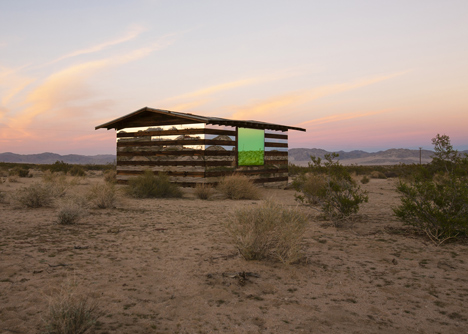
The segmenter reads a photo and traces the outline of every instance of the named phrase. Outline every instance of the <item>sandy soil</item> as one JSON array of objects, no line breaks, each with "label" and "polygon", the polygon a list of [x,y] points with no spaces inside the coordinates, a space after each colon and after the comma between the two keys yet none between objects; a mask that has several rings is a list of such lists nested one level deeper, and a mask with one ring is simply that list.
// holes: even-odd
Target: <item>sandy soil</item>
[{"label": "sandy soil", "polygon": [[[57,208],[16,209],[7,203],[0,203],[0,333],[39,333],[44,330],[43,318],[48,309],[48,296],[67,281],[74,281],[98,303],[103,315],[90,333],[382,333],[468,333],[468,274],[468,244],[452,243],[437,247],[424,238],[411,233],[391,216],[391,206],[398,203],[394,180],[373,179],[362,188],[369,190],[370,200],[352,226],[338,229],[326,222],[314,218],[314,210],[304,206],[297,208],[310,214],[310,224],[304,239],[305,262],[293,265],[269,262],[244,261],[230,242],[223,224],[237,207],[258,205],[259,201],[237,201],[218,199],[207,201],[196,199],[192,189],[184,189],[184,199],[140,200],[125,198],[113,209],[94,209],[76,226],[63,226],[56,223]],[[264,190],[265,195],[289,206],[296,206],[293,190]],[[36,177],[0,185],[0,191],[8,192],[41,179]],[[94,183],[103,181],[94,176],[68,192],[84,191]],[[243,271],[253,273],[244,284],[235,273]]]}]

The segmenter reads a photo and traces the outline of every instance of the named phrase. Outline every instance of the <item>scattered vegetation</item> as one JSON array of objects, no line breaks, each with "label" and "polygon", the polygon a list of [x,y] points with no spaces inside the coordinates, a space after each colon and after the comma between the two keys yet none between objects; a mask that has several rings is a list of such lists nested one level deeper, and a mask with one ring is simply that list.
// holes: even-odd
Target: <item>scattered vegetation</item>
[{"label": "scattered vegetation", "polygon": [[169,177],[165,173],[160,173],[156,175],[150,170],[146,170],[142,175],[129,179],[128,184],[127,191],[130,196],[137,198],[173,198],[182,197],[182,192],[177,185],[173,184],[169,181]]},{"label": "scattered vegetation", "polygon": [[387,177],[383,172],[379,171],[372,171],[370,175],[371,178],[376,179],[387,179]]},{"label": "scattered vegetation", "polygon": [[344,220],[351,215],[357,213],[361,204],[368,201],[367,193],[361,189],[353,179],[347,169],[338,162],[332,159],[339,157],[337,153],[334,153],[325,155],[325,161],[322,165],[322,159],[311,156],[312,163],[309,164],[309,168],[312,173],[299,175],[293,182],[293,188],[302,194],[296,194],[296,200],[314,206],[318,204],[323,214],[336,224]]},{"label": "scattered vegetation", "polygon": [[117,200],[117,193],[114,184],[104,183],[106,184],[97,184],[92,187],[88,193],[87,197],[89,201],[90,206],[96,208],[102,209],[111,208],[115,208]]},{"label": "scattered vegetation", "polygon": [[47,334],[82,334],[88,331],[96,322],[101,315],[96,303],[89,300],[87,296],[77,292],[77,285],[69,283],[61,287],[61,290],[54,296],[50,297],[49,304],[49,308],[48,312],[44,318],[45,328]]},{"label": "scattered vegetation", "polygon": [[22,207],[32,208],[47,207],[53,204],[54,197],[50,187],[42,183],[35,183],[27,187],[24,187],[19,189],[11,195],[12,202],[17,206]]},{"label": "scattered vegetation", "polygon": [[435,154],[431,163],[426,166],[421,165],[412,182],[408,183],[400,181],[396,189],[401,195],[401,205],[393,209],[395,215],[405,223],[427,234],[436,244],[440,244],[449,239],[456,238],[463,235],[467,235],[468,229],[468,155],[463,156],[451,145],[449,135],[438,135],[432,139],[435,150]]},{"label": "scattered vegetation", "polygon": [[229,176],[224,177],[218,184],[217,189],[227,197],[227,198],[236,200],[245,199],[259,199],[261,196],[260,191],[253,183],[250,179],[243,175],[239,174],[234,174]]},{"label": "scattered vegetation", "polygon": [[214,190],[212,186],[213,185],[203,183],[201,184],[197,184],[195,188],[195,195],[200,199],[207,200],[214,194]]},{"label": "scattered vegetation", "polygon": [[57,223],[64,225],[70,225],[75,224],[86,214],[86,210],[80,204],[73,201],[67,201],[60,206],[58,211],[57,218]]},{"label": "scattered vegetation", "polygon": [[28,177],[32,177],[32,175],[28,173],[30,173],[30,172],[29,168],[22,166],[17,166],[9,170],[9,176]]},{"label": "scattered vegetation", "polygon": [[86,175],[86,173],[83,167],[79,165],[74,165],[69,169],[68,174],[72,176],[77,176],[81,177]]},{"label": "scattered vegetation", "polygon": [[370,179],[365,175],[361,178],[360,182],[363,184],[366,184],[370,182]]},{"label": "scattered vegetation", "polygon": [[114,169],[110,169],[106,171],[105,171],[103,175],[104,176],[104,180],[106,183],[110,183],[115,184],[117,180],[116,177],[116,170]]},{"label": "scattered vegetation", "polygon": [[247,260],[258,260],[269,259],[278,260],[284,263],[294,263],[301,259],[301,242],[307,223],[307,218],[297,209],[286,208],[272,201],[268,200],[258,206],[251,206],[237,210],[233,219],[228,223],[227,227],[230,234],[241,255]]}]

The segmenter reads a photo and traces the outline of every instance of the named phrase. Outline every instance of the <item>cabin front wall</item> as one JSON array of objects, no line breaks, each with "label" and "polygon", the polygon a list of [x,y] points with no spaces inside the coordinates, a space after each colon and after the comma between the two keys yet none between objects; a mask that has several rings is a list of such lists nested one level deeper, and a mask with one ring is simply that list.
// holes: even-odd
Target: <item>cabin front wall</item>
[{"label": "cabin front wall", "polygon": [[256,183],[280,187],[286,185],[288,180],[288,171],[287,134],[265,133],[264,166],[238,166],[237,139],[237,131],[218,128],[206,128],[208,127],[179,129],[173,127],[169,129],[151,128],[143,131],[129,132],[125,130],[117,133],[117,183],[126,183],[130,178],[140,175],[146,170],[151,170],[155,173],[164,172],[169,176],[170,180],[183,186],[194,186],[198,183],[217,184],[222,177],[236,173],[245,175]]}]

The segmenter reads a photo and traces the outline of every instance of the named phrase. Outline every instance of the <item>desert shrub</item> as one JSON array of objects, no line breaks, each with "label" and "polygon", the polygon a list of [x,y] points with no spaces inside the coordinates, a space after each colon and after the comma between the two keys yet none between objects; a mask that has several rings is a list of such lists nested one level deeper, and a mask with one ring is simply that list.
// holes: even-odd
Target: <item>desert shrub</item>
[{"label": "desert shrub", "polygon": [[17,175],[10,175],[9,177],[8,175],[7,181],[10,183],[18,183],[19,181],[19,176]]},{"label": "desert shrub", "polygon": [[370,175],[371,178],[376,179],[387,179],[387,177],[383,172],[379,171],[372,171]]},{"label": "desert shrub", "polygon": [[66,193],[70,186],[70,185],[67,181],[65,174],[58,172],[57,173],[47,170],[43,173],[42,178],[43,181],[51,191],[52,196],[57,197],[63,197]]},{"label": "desert shrub", "polygon": [[109,169],[111,170],[106,170],[103,175],[104,175],[104,181],[107,183],[116,183],[116,173],[115,169]]},{"label": "desert shrub", "polygon": [[180,189],[177,185],[173,184],[169,181],[169,177],[165,173],[160,173],[156,175],[150,170],[146,170],[142,175],[129,179],[128,183],[127,192],[130,196],[137,198],[161,198],[182,197],[182,193]]},{"label": "desert shrub", "polygon": [[457,151],[453,149],[448,136],[439,134],[432,140],[435,150],[435,154],[431,163],[426,166],[420,166],[418,173],[414,176],[414,180],[408,183],[400,180],[396,190],[401,194],[401,204],[393,209],[395,215],[406,224],[426,233],[433,242],[440,244],[449,239],[468,234],[468,155],[463,156]]},{"label": "desert shrub", "polygon": [[301,241],[307,225],[307,220],[306,216],[296,209],[288,208],[269,200],[259,205],[247,207],[236,210],[233,219],[227,223],[227,227],[230,234],[241,255],[247,260],[258,260],[269,259],[278,260],[284,263],[293,263],[297,261],[302,257],[301,250]]},{"label": "desert shrub", "polygon": [[1,191],[0,192],[0,203],[6,203],[7,201],[7,197],[5,192]]},{"label": "desert shrub", "polygon": [[66,174],[72,167],[73,166],[69,164],[62,161],[56,161],[54,164],[47,166],[47,169],[51,171],[49,172],[56,173],[61,172]]},{"label": "desert shrub", "polygon": [[367,192],[361,190],[357,184],[352,178],[348,170],[337,161],[332,160],[339,155],[337,153],[325,154],[325,161],[322,165],[322,159],[311,156],[312,163],[309,166],[311,173],[295,179],[293,183],[293,188],[301,194],[295,194],[296,200],[313,206],[317,204],[324,215],[337,224],[353,214],[357,213],[361,204],[368,201]]},{"label": "desert shrub", "polygon": [[84,169],[82,166],[75,165],[69,169],[68,174],[72,176],[85,176],[86,174],[85,170]]},{"label": "desert shrub", "polygon": [[240,174],[234,174],[229,176],[224,177],[218,184],[217,189],[227,197],[227,198],[236,200],[245,199],[258,199],[261,197],[259,188],[254,185],[252,181],[245,176]]},{"label": "desert shrub", "polygon": [[53,202],[54,197],[49,186],[41,183],[36,183],[26,187],[19,189],[10,196],[14,204],[21,207],[34,208],[51,206]]},{"label": "desert shrub", "polygon": [[29,174],[29,169],[25,167],[17,166],[9,170],[9,175],[12,176],[24,177],[28,177],[33,176]]},{"label": "desert shrub", "polygon": [[197,197],[197,198],[206,200],[210,198],[213,195],[214,191],[212,185],[202,183],[204,184],[197,184],[195,188],[195,194]]},{"label": "desert shrub", "polygon": [[360,182],[363,184],[366,184],[370,182],[370,179],[365,175],[361,178]]},{"label": "desert shrub", "polygon": [[86,214],[86,210],[79,204],[71,201],[67,201],[60,206],[57,215],[57,223],[64,225],[70,225],[75,224]]},{"label": "desert shrub", "polygon": [[47,334],[82,334],[88,331],[96,322],[101,315],[96,303],[91,301],[86,295],[77,292],[77,286],[69,283],[61,288],[62,289],[49,299],[49,308],[47,313],[43,319]]},{"label": "desert shrub", "polygon": [[89,201],[90,206],[96,208],[102,209],[109,208],[114,208],[117,201],[117,193],[115,185],[106,183],[108,184],[97,184],[92,187],[88,193],[87,197]]}]

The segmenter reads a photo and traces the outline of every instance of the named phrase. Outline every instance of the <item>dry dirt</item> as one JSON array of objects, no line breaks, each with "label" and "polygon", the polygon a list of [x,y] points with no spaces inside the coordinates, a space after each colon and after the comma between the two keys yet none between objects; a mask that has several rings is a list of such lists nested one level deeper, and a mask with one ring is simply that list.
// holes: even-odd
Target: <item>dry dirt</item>
[{"label": "dry dirt", "polygon": [[[43,319],[48,309],[48,297],[67,282],[76,282],[81,290],[97,302],[103,315],[89,333],[390,333],[468,333],[468,316],[466,312],[468,297],[468,245],[464,243],[450,243],[437,247],[424,238],[408,232],[391,214],[391,207],[398,203],[394,179],[374,179],[362,187],[369,191],[370,200],[352,226],[337,229],[325,221],[318,221],[313,210],[305,206],[297,207],[310,215],[310,224],[304,239],[305,262],[293,265],[270,262],[244,261],[230,242],[224,225],[236,207],[259,205],[259,201],[236,201],[221,199],[206,201],[196,199],[192,189],[184,189],[184,199],[122,199],[115,209],[94,209],[76,226],[64,226],[56,223],[57,208],[16,209],[7,203],[0,203],[0,333],[41,333],[44,329]],[[288,206],[296,206],[293,190],[264,190],[264,195]],[[13,183],[0,183],[0,191],[9,192],[34,182],[40,182],[39,176]],[[95,176],[70,189],[69,193],[83,191],[102,179]],[[235,273],[239,272],[253,273],[243,283]]]}]

